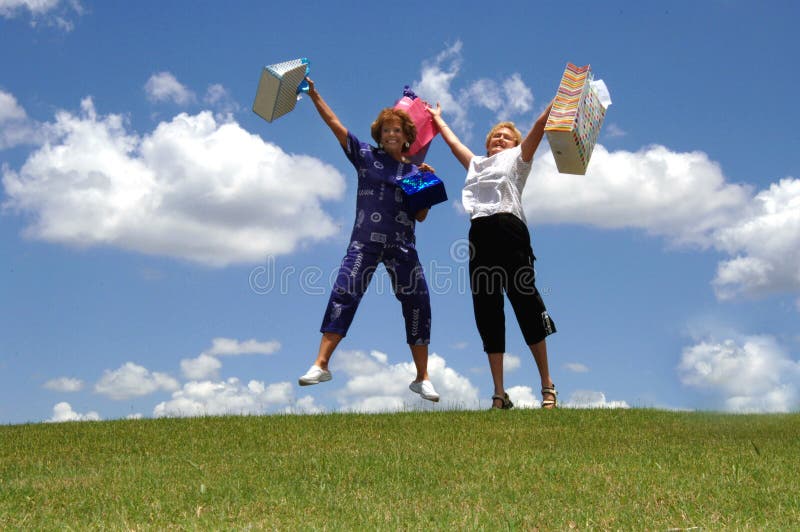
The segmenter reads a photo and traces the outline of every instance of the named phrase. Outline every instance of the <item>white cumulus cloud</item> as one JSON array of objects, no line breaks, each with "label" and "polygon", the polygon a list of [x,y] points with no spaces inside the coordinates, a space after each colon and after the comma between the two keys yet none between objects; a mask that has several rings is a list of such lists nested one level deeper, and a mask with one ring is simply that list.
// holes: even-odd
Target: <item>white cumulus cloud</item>
[{"label": "white cumulus cloud", "polygon": [[181,105],[186,105],[194,102],[197,99],[194,93],[176,79],[174,75],[168,72],[160,72],[151,76],[144,86],[148,99],[155,102],[172,102]]},{"label": "white cumulus cloud", "polygon": [[72,20],[73,15],[82,15],[84,10],[79,0],[0,0],[0,16],[10,19],[27,12],[31,15],[31,26],[36,26],[42,23],[48,26],[54,26],[66,31],[74,30],[74,24]]},{"label": "white cumulus cloud", "polygon": [[183,376],[191,380],[201,380],[205,379],[216,378],[222,365],[218,358],[206,354],[202,354],[197,357],[190,359],[181,359],[180,365]]},{"label": "white cumulus cloud", "polygon": [[677,243],[690,243],[705,246],[712,245],[714,231],[736,219],[749,202],[749,188],[728,183],[718,165],[702,152],[674,152],[663,146],[650,146],[637,152],[620,151],[609,152],[599,144],[594,150],[589,168],[585,176],[558,173],[551,151],[540,150],[522,198],[526,214],[530,223],[580,223],[609,229],[626,228],[642,229],[651,234],[665,236]]},{"label": "white cumulus cloud", "polygon": [[82,390],[84,384],[82,380],[74,378],[64,377],[49,380],[42,386],[46,389],[61,392],[76,392]]},{"label": "white cumulus cloud", "polygon": [[[237,378],[231,378],[224,381],[194,381],[186,383],[181,389],[173,393],[171,400],[160,403],[154,408],[153,416],[158,417],[191,417],[211,415],[256,415],[265,413],[278,407],[285,411],[291,408],[294,397],[292,385],[288,381],[266,385],[260,381],[251,380],[245,387]],[[313,412],[318,412],[312,400],[304,400],[301,406],[309,408]]]},{"label": "white cumulus cloud", "polygon": [[800,362],[792,359],[772,336],[748,336],[740,339],[728,339],[721,341],[704,341],[684,349],[678,369],[679,375],[683,384],[706,392],[716,399],[724,410],[735,412],[787,412],[795,410],[800,406]]},{"label": "white cumulus cloud", "polygon": [[581,363],[573,362],[571,363],[567,363],[563,366],[568,370],[575,373],[587,373],[590,369],[585,365]]},{"label": "white cumulus cloud", "polygon": [[240,107],[238,103],[229,93],[227,89],[222,84],[211,84],[208,88],[202,101],[222,113],[234,113],[239,111]]},{"label": "white cumulus cloud", "polygon": [[463,63],[461,52],[463,45],[462,41],[458,41],[450,47],[442,52],[434,59],[423,63],[421,71],[421,79],[412,85],[418,96],[422,97],[432,105],[439,103],[444,111],[454,116],[453,124],[460,129],[469,128],[469,122],[467,118],[467,110],[462,102],[458,101],[451,88],[452,81],[458,74]]},{"label": "white cumulus cloud", "polygon": [[218,337],[213,339],[211,348],[204,353],[213,356],[225,356],[248,355],[256,354],[267,355],[275,353],[281,346],[280,342],[276,341],[260,341],[253,339],[242,341],[234,339]]},{"label": "white cumulus cloud", "polygon": [[[409,361],[395,364],[390,363],[387,354],[375,350],[368,354],[362,351],[341,351],[334,357],[331,367],[338,380],[343,373],[346,383],[336,394],[341,410],[363,412],[387,412],[403,410],[415,405],[427,406],[427,402],[409,390],[408,386],[417,374],[409,353]],[[445,359],[433,352],[429,357],[428,370],[430,378],[441,398],[440,404],[447,408],[476,408],[478,404],[478,390],[467,378],[447,366]]]},{"label": "white cumulus cloud", "polygon": [[535,396],[532,388],[527,386],[514,386],[506,389],[506,391],[515,408],[539,408],[541,405],[541,400]]},{"label": "white cumulus cloud", "polygon": [[271,355],[281,348],[281,344],[277,341],[260,341],[253,339],[242,341],[222,337],[212,339],[212,347],[193,359],[183,359],[180,363],[183,375],[188,379],[199,380],[217,378],[218,372],[222,365],[217,357],[224,356],[253,355]]},{"label": "white cumulus cloud", "polygon": [[131,362],[128,362],[114,371],[106,370],[101,378],[96,384],[94,391],[115,400],[123,400],[146,395],[159,391],[171,391],[179,388],[179,382],[167,374],[156,372],[151,372],[145,368]]},{"label": "white cumulus cloud", "polygon": [[503,358],[503,366],[505,371],[509,372],[513,372],[521,367],[522,362],[520,357],[509,353],[506,353]]},{"label": "white cumulus cloud", "polygon": [[603,392],[587,390],[577,390],[572,392],[569,398],[561,404],[564,408],[630,408],[626,401],[618,400],[609,401]]},{"label": "white cumulus cloud", "polygon": [[714,282],[716,293],[722,299],[728,299],[740,293],[761,294],[787,291],[800,292],[800,179],[785,178],[758,193],[753,199],[748,209],[734,222],[720,229],[716,236],[716,247],[735,257],[720,264]]},{"label": "white cumulus cloud", "polygon": [[30,215],[31,221],[24,233],[31,238],[77,246],[105,245],[142,253],[173,257],[215,266],[258,262],[266,257],[289,253],[303,242],[326,239],[338,231],[337,225],[322,208],[321,201],[341,199],[345,188],[345,178],[334,168],[312,157],[289,154],[242,129],[236,122],[218,122],[208,110],[195,115],[179,114],[168,122],[161,122],[152,133],[141,136],[128,131],[121,115],[98,116],[90,97],[81,103],[82,113],[58,112],[54,123],[48,126],[53,140],[32,153],[18,171],[4,165],[1,178],[8,198],[3,207]]},{"label": "white cumulus cloud", "polygon": [[83,421],[98,421],[101,419],[98,413],[93,411],[83,414],[75,412],[70,404],[66,402],[58,402],[53,409],[53,416],[47,421],[52,422]]},{"label": "white cumulus cloud", "polygon": [[19,103],[14,95],[0,89],[0,150],[26,144],[37,144],[43,140],[44,134],[40,126],[28,117],[27,113]]},{"label": "white cumulus cloud", "polygon": [[418,95],[433,105],[440,102],[443,111],[452,117],[452,125],[464,140],[469,140],[472,135],[472,123],[468,117],[471,108],[483,108],[492,112],[496,121],[508,120],[521,116],[527,119],[525,115],[532,109],[534,100],[532,92],[522,79],[519,73],[512,73],[506,78],[498,82],[492,79],[483,78],[469,82],[465,87],[457,90],[453,88],[453,82],[460,73],[463,62],[462,52],[463,44],[460,40],[430,60],[423,62],[421,70],[421,79],[412,84]]}]

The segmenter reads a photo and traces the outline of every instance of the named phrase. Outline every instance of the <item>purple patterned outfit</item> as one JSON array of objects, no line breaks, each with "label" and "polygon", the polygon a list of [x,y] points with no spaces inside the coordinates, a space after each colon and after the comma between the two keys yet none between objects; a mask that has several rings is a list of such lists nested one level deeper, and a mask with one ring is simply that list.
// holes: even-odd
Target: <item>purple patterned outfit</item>
[{"label": "purple patterned outfit", "polygon": [[405,322],[407,342],[411,345],[427,345],[430,341],[431,313],[428,289],[415,247],[415,221],[412,213],[407,212],[404,195],[397,182],[405,175],[417,172],[417,166],[399,162],[382,150],[360,141],[348,131],[345,153],[358,173],[356,215],[350,242],[331,293],[321,328],[322,333],[331,332],[345,336],[351,324],[359,304],[379,263],[383,262],[389,275],[396,298],[401,302]]}]

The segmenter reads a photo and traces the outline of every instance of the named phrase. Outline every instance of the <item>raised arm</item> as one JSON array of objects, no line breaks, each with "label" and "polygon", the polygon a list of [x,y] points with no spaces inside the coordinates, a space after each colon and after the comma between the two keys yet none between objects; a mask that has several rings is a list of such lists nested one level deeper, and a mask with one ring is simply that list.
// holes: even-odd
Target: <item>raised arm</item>
[{"label": "raised arm", "polygon": [[553,102],[552,100],[549,104],[537,119],[531,129],[521,143],[521,157],[523,161],[527,162],[531,161],[544,135],[544,130]]},{"label": "raised arm", "polygon": [[327,124],[338,140],[342,147],[346,147],[348,130],[341,122],[335,114],[323,99],[315,88],[315,84],[310,78],[306,77],[309,85],[308,94],[315,106],[323,121]]},{"label": "raised arm", "polygon": [[475,155],[460,140],[446,123],[441,115],[441,107],[438,102],[435,108],[431,107],[427,107],[428,112],[430,113],[442,136],[454,155],[464,168],[468,169],[470,161]]}]

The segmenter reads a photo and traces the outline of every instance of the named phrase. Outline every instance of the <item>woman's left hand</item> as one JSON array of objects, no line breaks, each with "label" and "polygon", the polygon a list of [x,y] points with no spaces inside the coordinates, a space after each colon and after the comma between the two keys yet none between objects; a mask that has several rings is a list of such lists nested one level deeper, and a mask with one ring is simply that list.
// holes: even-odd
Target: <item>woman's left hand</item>
[{"label": "woman's left hand", "polygon": [[434,168],[429,165],[428,164],[423,162],[419,165],[418,166],[419,170],[425,172],[434,173],[435,175],[435,172]]}]

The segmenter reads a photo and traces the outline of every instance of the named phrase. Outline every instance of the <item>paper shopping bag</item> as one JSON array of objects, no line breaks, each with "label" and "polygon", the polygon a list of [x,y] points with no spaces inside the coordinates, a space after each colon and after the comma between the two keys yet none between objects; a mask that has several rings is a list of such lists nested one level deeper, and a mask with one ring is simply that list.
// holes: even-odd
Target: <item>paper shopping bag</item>
[{"label": "paper shopping bag", "polygon": [[410,117],[416,128],[416,138],[406,153],[412,163],[419,165],[423,162],[431,141],[438,133],[432,118],[426,109],[429,104],[420,98],[407,86],[405,86],[402,97],[395,103],[394,108],[405,111]]},{"label": "paper shopping bag", "polygon": [[550,113],[545,128],[545,132],[559,172],[580,175],[585,174],[604,119],[607,107],[611,104],[605,84],[601,81],[594,81],[590,65],[580,67],[568,62],[563,75]]},{"label": "paper shopping bag", "polygon": [[253,111],[267,121],[270,122],[294,109],[298,98],[298,94],[305,89],[305,80],[309,67],[308,59],[302,58],[271,65],[264,67],[260,78],[256,95],[253,106]]}]

